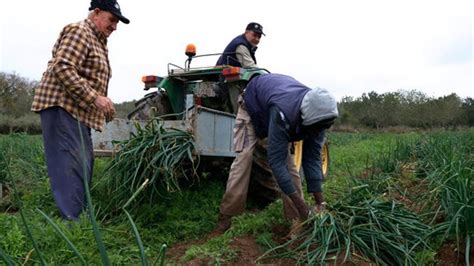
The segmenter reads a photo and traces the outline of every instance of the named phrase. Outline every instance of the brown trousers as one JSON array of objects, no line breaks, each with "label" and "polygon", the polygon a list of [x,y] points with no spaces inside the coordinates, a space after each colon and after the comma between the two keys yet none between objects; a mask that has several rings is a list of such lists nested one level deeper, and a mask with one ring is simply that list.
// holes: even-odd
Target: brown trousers
[{"label": "brown trousers", "polygon": [[[253,153],[256,147],[258,140],[256,136],[254,128],[251,122],[250,117],[240,96],[239,102],[240,105],[237,114],[234,130],[234,149],[237,155],[232,164],[230,170],[225,193],[222,200],[220,208],[220,213],[231,216],[240,215],[245,209],[253,159]],[[298,194],[303,198],[302,185],[300,176],[294,163],[293,157],[289,152],[287,162],[289,171],[293,178],[293,181]],[[290,198],[281,192],[283,203],[283,209],[285,217],[290,220],[297,219],[299,216],[296,208]],[[273,176],[270,182],[266,182],[265,186],[278,187],[276,180]],[[267,169],[270,169],[267,162]]]}]

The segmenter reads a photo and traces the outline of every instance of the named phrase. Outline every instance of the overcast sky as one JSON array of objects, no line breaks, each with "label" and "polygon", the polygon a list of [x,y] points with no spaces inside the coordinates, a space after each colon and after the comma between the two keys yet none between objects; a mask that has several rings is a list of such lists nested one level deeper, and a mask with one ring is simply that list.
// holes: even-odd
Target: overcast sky
[{"label": "overcast sky", "polygon": [[[243,0],[235,1],[189,0],[184,1],[120,0],[122,13],[132,21],[129,25],[119,24],[118,29],[109,39],[109,55],[113,73],[109,88],[109,95],[115,103],[141,98],[144,94],[140,76],[150,74],[166,76],[169,61],[182,66],[186,58],[183,52],[187,43],[196,44],[198,54],[221,52],[232,38],[243,32],[248,22],[255,21],[261,23],[266,34],[262,39],[257,52],[258,65],[276,73],[291,75],[309,87],[323,87],[329,89],[339,99],[344,96],[359,96],[364,92],[374,91],[381,93],[392,91],[417,89],[433,97],[443,96],[454,92],[462,97],[474,97],[473,80],[473,35],[474,1],[420,1],[410,0],[382,1],[318,1],[314,0],[272,1]],[[17,73],[33,80],[39,80],[51,55],[52,48],[63,26],[83,19],[87,16],[90,0],[15,0],[0,2],[0,71]],[[217,58],[209,60],[194,60],[193,66],[213,65]]]}]

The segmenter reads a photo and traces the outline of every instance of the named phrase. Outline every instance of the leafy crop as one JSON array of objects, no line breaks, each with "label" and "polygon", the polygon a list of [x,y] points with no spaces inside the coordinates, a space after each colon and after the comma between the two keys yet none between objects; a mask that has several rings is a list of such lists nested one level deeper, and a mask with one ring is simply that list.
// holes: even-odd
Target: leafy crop
[{"label": "leafy crop", "polygon": [[406,210],[398,203],[376,199],[366,184],[356,188],[345,198],[330,206],[329,211],[315,215],[305,222],[305,230],[291,240],[268,251],[263,258],[267,259],[276,257],[296,259],[298,263],[313,265],[319,263],[323,264],[329,259],[333,260],[338,256],[342,256],[344,261],[350,259],[351,255],[367,258],[379,264],[410,265],[416,265],[416,248],[425,246],[424,238],[430,231],[430,227],[424,224],[417,215]]},{"label": "leafy crop", "polygon": [[137,206],[138,203],[146,201],[153,202],[154,198],[166,192],[179,191],[180,187],[179,178],[197,177],[196,170],[197,163],[193,154],[195,147],[193,136],[189,133],[185,131],[177,129],[167,129],[163,127],[163,123],[158,119],[153,119],[143,127],[136,123],[136,128],[137,132],[132,135],[130,139],[117,143],[120,149],[107,170],[109,178],[107,187],[110,187],[111,202],[116,206],[122,206],[129,201],[131,197],[135,198],[137,192],[141,192],[140,196],[132,206]]}]

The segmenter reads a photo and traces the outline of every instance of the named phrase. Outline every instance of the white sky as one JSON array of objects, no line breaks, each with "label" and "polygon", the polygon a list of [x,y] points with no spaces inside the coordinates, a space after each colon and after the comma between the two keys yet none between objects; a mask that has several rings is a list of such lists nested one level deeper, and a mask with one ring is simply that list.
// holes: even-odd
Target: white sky
[{"label": "white sky", "polygon": [[[262,39],[257,52],[258,65],[276,73],[291,75],[310,87],[326,87],[339,99],[344,96],[359,96],[364,92],[374,91],[381,93],[403,89],[407,90],[416,89],[436,98],[454,92],[462,97],[474,97],[473,80],[473,36],[474,0],[424,1],[406,0],[386,1],[327,1],[312,0],[274,1],[241,0],[237,1],[187,0],[160,1],[142,0],[118,0],[124,15],[132,21],[129,25],[119,24],[118,29],[109,39],[109,55],[113,72],[109,88],[109,95],[115,103],[140,98],[145,93],[142,89],[141,76],[149,74],[166,76],[168,62],[183,65],[186,58],[183,52],[187,43],[195,43],[198,54],[221,52],[231,39],[243,32],[248,22],[255,21],[262,24],[266,35]],[[84,19],[87,14],[90,0],[15,0],[0,2],[0,71],[17,73],[33,80],[39,80],[51,55],[52,48],[63,26]],[[194,60],[193,66],[213,65],[217,58],[209,60]]]}]

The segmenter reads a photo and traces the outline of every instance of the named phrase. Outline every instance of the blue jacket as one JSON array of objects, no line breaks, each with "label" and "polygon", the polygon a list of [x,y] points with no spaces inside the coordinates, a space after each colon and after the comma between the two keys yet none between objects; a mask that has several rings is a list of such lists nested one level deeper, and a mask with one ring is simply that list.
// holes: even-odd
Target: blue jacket
[{"label": "blue jacket", "polygon": [[267,151],[269,164],[281,190],[287,195],[295,193],[296,191],[291,175],[287,167],[288,153],[288,143],[297,140],[304,140],[303,147],[303,156],[302,163],[307,185],[307,189],[309,193],[320,192],[323,190],[321,185],[323,178],[321,166],[321,151],[324,141],[325,133],[324,129],[316,130],[312,130],[302,125],[302,121],[300,109],[304,96],[312,89],[310,89],[293,78],[288,76],[277,74],[266,74],[255,77],[251,80],[245,90],[244,95],[245,105],[250,116],[255,129],[256,134],[260,138],[268,137],[268,147]]},{"label": "blue jacket", "polygon": [[248,48],[249,51],[255,63],[257,63],[255,56],[255,52],[256,48],[253,47],[246,39],[244,34],[243,34],[234,38],[226,47],[216,63],[216,65],[229,65],[238,67],[242,67],[236,56],[236,50],[239,45],[243,45]]},{"label": "blue jacket", "polygon": [[302,121],[300,109],[301,103],[305,94],[311,89],[289,76],[278,74],[265,74],[253,78],[246,87],[244,95],[245,104],[252,120],[256,133],[259,138],[264,138],[268,136],[269,116],[269,110],[271,106],[277,106],[283,113],[289,125],[290,136],[292,141],[302,139],[299,135]]},{"label": "blue jacket", "polygon": [[[270,109],[269,121],[270,120],[269,128],[268,145],[267,151],[269,164],[280,188],[287,196],[296,192],[292,177],[287,167],[288,153],[288,145],[290,138],[287,128],[287,124],[281,116],[280,111],[276,106],[272,106]],[[308,193],[321,192],[323,177],[321,163],[322,163],[321,152],[325,137],[325,128],[318,130],[302,130],[303,142],[302,166],[304,171]]]}]

